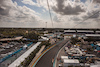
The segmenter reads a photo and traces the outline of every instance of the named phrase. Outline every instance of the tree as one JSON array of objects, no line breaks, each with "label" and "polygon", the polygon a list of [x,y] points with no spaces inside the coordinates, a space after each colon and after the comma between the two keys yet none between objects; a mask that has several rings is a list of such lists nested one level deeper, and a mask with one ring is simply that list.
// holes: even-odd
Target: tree
[{"label": "tree", "polygon": [[25,37],[29,39],[33,39],[38,40],[38,36],[40,35],[33,33],[35,32],[29,32],[31,33],[27,33],[27,35],[24,35]]},{"label": "tree", "polygon": [[78,39],[76,38],[71,38],[71,42],[72,44],[76,44],[78,41]]}]

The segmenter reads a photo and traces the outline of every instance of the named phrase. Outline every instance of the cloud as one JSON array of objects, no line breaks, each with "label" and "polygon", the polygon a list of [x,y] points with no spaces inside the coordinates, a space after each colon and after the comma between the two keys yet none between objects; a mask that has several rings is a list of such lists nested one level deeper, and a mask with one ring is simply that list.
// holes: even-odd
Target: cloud
[{"label": "cloud", "polygon": [[82,21],[82,19],[78,17],[74,17],[76,16],[70,18],[70,19],[76,22],[77,21]]},{"label": "cloud", "polygon": [[93,19],[98,19],[100,16],[100,14],[98,10],[95,11],[87,12],[87,14],[82,16],[83,19],[88,19],[86,18]]},{"label": "cloud", "polygon": [[42,11],[45,13],[47,11],[43,9]]},{"label": "cloud", "polygon": [[39,8],[39,4],[34,2],[31,0],[22,0],[22,3],[30,5],[38,6]]},{"label": "cloud", "polygon": [[88,16],[92,16],[89,18],[98,18],[100,14],[98,11],[92,11],[90,14],[88,11]]},{"label": "cloud", "polygon": [[0,0],[0,15],[4,15],[2,16],[7,15],[9,14],[9,10],[10,6],[7,6],[7,3],[6,5],[4,0]]},{"label": "cloud", "polygon": [[100,0],[93,0],[94,3],[100,3]]},{"label": "cloud", "polygon": [[8,13],[9,9],[5,9],[4,7],[0,7],[0,15],[8,15]]},{"label": "cloud", "polygon": [[[55,7],[56,6],[52,7],[55,12],[60,14],[63,15],[78,15],[82,12],[86,12],[85,11],[80,5],[72,6],[69,2],[68,5],[64,5],[65,1],[63,0],[57,0],[57,6]],[[66,0],[66,2],[67,2],[67,1]]]},{"label": "cloud", "polygon": [[60,17],[54,16],[53,21],[58,22],[63,22],[63,21]]},{"label": "cloud", "polygon": [[80,0],[73,0],[76,2],[80,2]]},{"label": "cloud", "polygon": [[25,6],[18,6],[16,2],[13,3],[11,0],[0,0],[0,27],[5,26],[3,25],[8,26],[12,26],[10,25],[18,26],[19,23],[19,26],[25,25],[23,26],[29,26],[29,27],[33,25],[34,26],[42,26],[40,23],[44,22],[43,21],[40,17],[39,18],[40,14],[29,8]]},{"label": "cloud", "polygon": [[[8,26],[9,27],[15,27],[13,26],[18,27],[45,27],[45,22],[48,22],[48,27],[52,27],[52,24],[49,18],[50,17],[49,15],[47,3],[47,0],[37,0],[37,3],[33,2],[35,1],[29,0],[22,0],[20,1],[16,0],[13,4],[12,0],[0,0],[0,27],[4,27]],[[55,29],[56,27],[65,28],[72,28],[77,24],[86,18],[90,16],[99,10],[100,10],[100,6],[98,3],[97,5],[97,0],[93,0],[96,2],[94,4],[92,0],[48,0],[49,2],[50,7],[53,20]],[[90,28],[88,27],[96,28],[100,28],[100,22],[99,24],[100,18],[99,14],[97,14],[93,16],[81,24],[78,25],[77,28]],[[19,6],[19,4],[22,5],[18,2],[22,2],[21,1],[24,3],[23,6]],[[39,11],[36,8],[36,12],[34,7],[36,7],[36,5],[38,9],[39,8]],[[26,5],[26,4],[31,5],[31,7]],[[34,10],[31,8],[33,5]],[[99,4],[99,0],[98,0],[98,2]],[[39,12],[40,12],[41,13],[37,13]],[[48,20],[47,18],[48,16]]]}]

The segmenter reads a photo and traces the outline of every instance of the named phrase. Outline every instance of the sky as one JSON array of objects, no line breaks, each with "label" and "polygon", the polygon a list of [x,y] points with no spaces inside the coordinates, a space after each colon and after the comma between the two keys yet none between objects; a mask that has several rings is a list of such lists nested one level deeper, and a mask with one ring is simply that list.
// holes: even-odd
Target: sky
[{"label": "sky", "polygon": [[[26,28],[45,28],[46,26],[46,21],[47,23],[47,27],[50,28],[100,28],[100,12],[97,11],[100,11],[100,0],[48,0],[49,5],[50,6],[50,10],[53,22],[52,21],[51,23],[51,21],[48,8],[47,1],[47,0],[0,0],[0,27],[9,27]],[[85,20],[86,18],[87,20],[83,22],[81,21]],[[87,18],[89,17],[90,17],[88,20]],[[93,15],[93,16],[91,17],[90,16],[92,15]],[[52,22],[53,24],[53,25],[52,27]],[[95,14],[94,16],[93,14],[94,14]]]}]

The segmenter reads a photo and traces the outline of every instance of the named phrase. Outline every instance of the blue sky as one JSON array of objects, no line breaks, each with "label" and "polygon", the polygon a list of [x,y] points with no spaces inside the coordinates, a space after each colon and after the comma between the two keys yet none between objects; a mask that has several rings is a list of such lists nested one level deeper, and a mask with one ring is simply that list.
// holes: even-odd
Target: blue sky
[{"label": "blue sky", "polygon": [[[0,18],[1,22],[0,23],[0,27],[33,27],[31,28],[38,27],[43,27],[41,28],[45,27],[45,22],[47,22],[48,27],[52,28],[52,24],[49,13],[47,4],[47,0],[1,0],[0,3],[1,4],[0,9]],[[83,20],[89,17],[90,16],[94,13],[100,10],[100,1],[96,0],[48,0],[49,2],[51,12],[53,23],[55,28],[72,28]],[[81,27],[86,28],[99,28],[100,23],[99,22],[100,18],[99,14],[98,14],[84,22],[83,24],[80,24],[76,27],[79,28]]]}]

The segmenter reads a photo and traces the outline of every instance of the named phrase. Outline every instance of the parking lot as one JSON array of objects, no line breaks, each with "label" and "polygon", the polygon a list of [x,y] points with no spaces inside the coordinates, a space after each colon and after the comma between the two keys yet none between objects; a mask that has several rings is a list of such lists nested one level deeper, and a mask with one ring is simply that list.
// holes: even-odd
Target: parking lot
[{"label": "parking lot", "polygon": [[[0,59],[4,58],[5,56],[9,56],[8,55],[13,53],[14,52],[15,52],[21,48],[23,48],[24,45],[27,44],[25,45],[29,44],[29,42],[25,43],[20,42],[22,43],[15,42],[12,42],[8,43],[5,47],[1,47],[0,55]],[[0,62],[0,67],[6,67],[13,62],[20,56],[30,48],[33,44],[32,44],[26,49],[22,50],[19,52],[15,54],[1,63]],[[9,48],[5,48],[8,44],[9,46]],[[10,47],[10,45],[13,45],[13,47]]]}]

